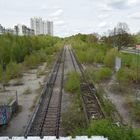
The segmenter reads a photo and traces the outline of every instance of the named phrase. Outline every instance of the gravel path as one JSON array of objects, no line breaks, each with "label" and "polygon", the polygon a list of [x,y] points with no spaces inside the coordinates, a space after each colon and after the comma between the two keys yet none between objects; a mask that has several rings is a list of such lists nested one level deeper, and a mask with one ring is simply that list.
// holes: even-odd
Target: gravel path
[{"label": "gravel path", "polygon": [[[126,95],[128,94],[121,94],[113,93],[109,90],[112,85],[115,84],[116,84],[115,77],[113,74],[112,78],[106,87],[104,87],[105,92],[106,92],[108,97],[116,107],[117,110],[121,116],[123,120],[124,125],[125,124],[132,125],[133,128],[139,128],[140,126],[140,125],[133,121],[132,116],[131,112],[130,114],[130,110],[126,105]],[[133,99],[135,98],[134,95],[131,95],[132,100]]]}]

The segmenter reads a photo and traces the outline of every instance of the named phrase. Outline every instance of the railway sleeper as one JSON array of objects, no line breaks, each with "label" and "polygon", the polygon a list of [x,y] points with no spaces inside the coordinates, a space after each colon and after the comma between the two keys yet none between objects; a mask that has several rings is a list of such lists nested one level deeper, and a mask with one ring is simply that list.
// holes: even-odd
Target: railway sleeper
[{"label": "railway sleeper", "polygon": [[56,122],[57,121],[57,117],[52,117],[50,118],[46,117],[45,120],[45,122],[49,121],[49,122],[53,121],[51,122]]},{"label": "railway sleeper", "polygon": [[94,102],[88,102],[90,101],[87,102],[85,101],[86,106],[89,107],[94,107],[94,108],[98,105]]},{"label": "railway sleeper", "polygon": [[87,97],[91,99],[91,98],[94,99],[95,99],[94,95],[90,92],[82,92],[83,96]]},{"label": "railway sleeper", "polygon": [[88,97],[82,97],[84,98],[84,102],[87,104],[95,104],[95,100],[87,98]]},{"label": "railway sleeper", "polygon": [[52,120],[53,121],[45,121],[44,125],[48,125],[53,124],[57,125],[57,122],[56,122]]},{"label": "railway sleeper", "polygon": [[53,127],[49,128],[43,128],[42,133],[43,135],[43,133],[46,134],[56,134],[56,126],[55,128]]},{"label": "railway sleeper", "polygon": [[57,124],[55,123],[46,123],[48,124],[45,123],[43,127],[44,128],[56,128]]}]

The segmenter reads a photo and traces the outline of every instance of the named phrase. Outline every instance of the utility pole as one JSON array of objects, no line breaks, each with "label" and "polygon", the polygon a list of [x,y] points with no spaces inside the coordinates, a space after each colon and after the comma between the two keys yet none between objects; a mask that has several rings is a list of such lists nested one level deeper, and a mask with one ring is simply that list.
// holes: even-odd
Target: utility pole
[{"label": "utility pole", "polygon": [[139,49],[140,48],[136,49],[136,56],[137,60],[136,73],[136,87],[137,91],[136,89],[136,94],[135,97],[137,102],[137,96],[138,90],[139,76]]}]

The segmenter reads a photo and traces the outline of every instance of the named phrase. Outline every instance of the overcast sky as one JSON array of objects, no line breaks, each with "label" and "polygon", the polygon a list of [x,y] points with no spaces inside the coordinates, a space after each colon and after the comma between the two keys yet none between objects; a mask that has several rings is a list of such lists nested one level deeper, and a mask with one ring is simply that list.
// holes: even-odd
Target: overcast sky
[{"label": "overcast sky", "polygon": [[97,32],[101,34],[102,34],[108,30],[108,29],[112,29],[118,22],[126,22],[129,26],[131,32],[134,33],[140,31],[140,0],[0,0],[0,24],[1,24],[6,27],[12,27],[16,24],[24,24],[28,26],[30,26],[30,18],[33,17],[41,17],[45,20],[53,20],[54,22],[54,34],[60,36],[67,36],[78,33],[92,33]]}]

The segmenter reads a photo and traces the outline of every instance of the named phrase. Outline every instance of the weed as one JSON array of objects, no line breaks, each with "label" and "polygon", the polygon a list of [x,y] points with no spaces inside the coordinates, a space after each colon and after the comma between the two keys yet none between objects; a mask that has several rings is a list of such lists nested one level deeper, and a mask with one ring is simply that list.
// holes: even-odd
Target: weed
[{"label": "weed", "polygon": [[30,89],[28,86],[28,89],[27,87],[23,93],[24,95],[28,95],[32,93],[31,87]]},{"label": "weed", "polygon": [[68,75],[68,80],[66,82],[64,87],[65,91],[70,92],[71,93],[79,91],[78,92],[80,91],[80,76],[77,72],[73,71],[74,72],[70,72]]}]

